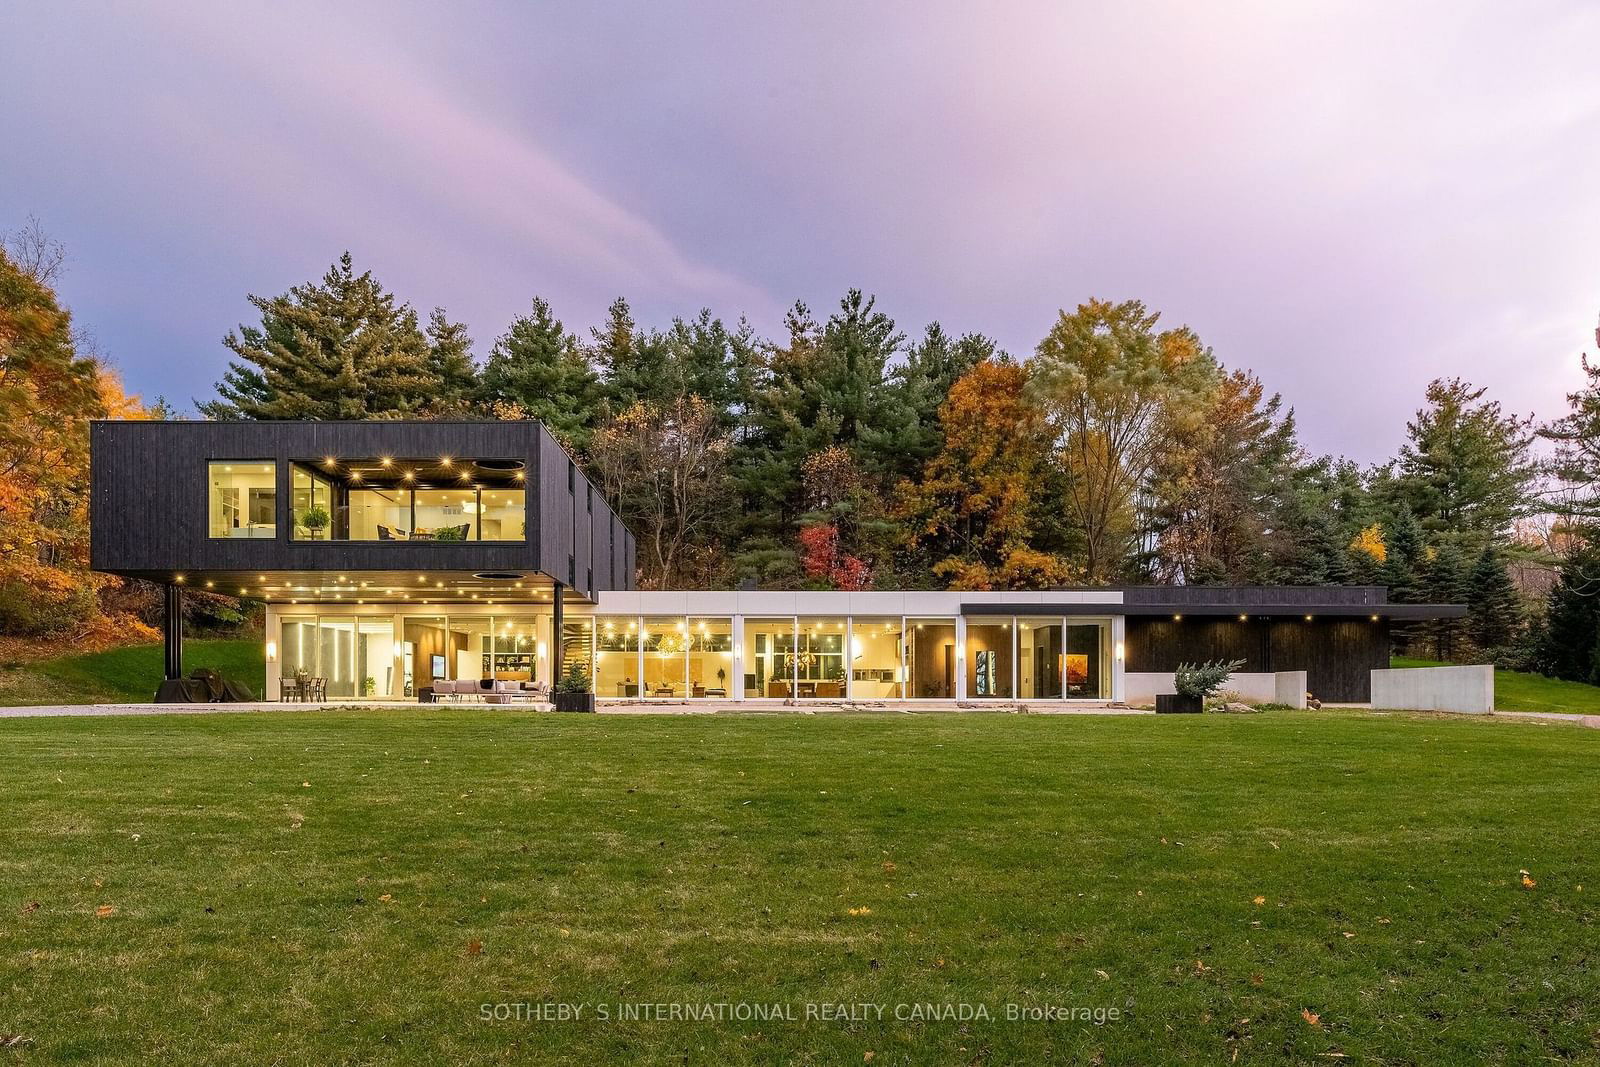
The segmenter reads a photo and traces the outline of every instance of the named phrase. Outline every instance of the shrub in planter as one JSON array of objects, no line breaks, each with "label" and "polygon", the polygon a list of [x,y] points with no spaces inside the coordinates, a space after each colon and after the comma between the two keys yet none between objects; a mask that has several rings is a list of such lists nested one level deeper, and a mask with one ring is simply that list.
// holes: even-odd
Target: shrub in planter
[{"label": "shrub in planter", "polygon": [[1157,713],[1198,713],[1203,710],[1206,699],[1222,688],[1230,675],[1244,665],[1244,661],[1218,661],[1196,664],[1180,664],[1174,676],[1176,695],[1157,695]]},{"label": "shrub in planter", "polygon": [[588,672],[579,665],[575,664],[570,667],[565,675],[556,682],[552,692],[552,702],[555,710],[559,712],[595,712],[595,697],[592,691]]}]

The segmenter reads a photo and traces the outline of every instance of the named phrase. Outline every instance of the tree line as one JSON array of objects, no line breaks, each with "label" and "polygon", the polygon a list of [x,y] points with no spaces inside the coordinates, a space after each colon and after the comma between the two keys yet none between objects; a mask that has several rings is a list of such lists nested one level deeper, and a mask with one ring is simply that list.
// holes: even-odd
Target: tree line
[{"label": "tree line", "polygon": [[1227,366],[1191,328],[1167,326],[1141,302],[1090,299],[1057,315],[1032,352],[1019,359],[982,334],[951,334],[935,321],[910,334],[862,290],[850,290],[824,315],[796,302],[775,339],[704,309],[660,327],[639,324],[625,299],[614,300],[601,324],[572,329],[539,297],[483,349],[442,308],[421,316],[344,254],[323,277],[272,297],[249,297],[260,317],[223,338],[232,359],[201,415],[216,419],[538,418],[587,466],[638,537],[641,586],[1018,589],[1122,583],[1388,585],[1393,600],[1468,603],[1470,617],[1398,628],[1402,647],[1445,660],[1481,657],[1600,682],[1600,444],[1600,373],[1589,366],[1567,414],[1545,425],[1504,411],[1482,388],[1453,377],[1431,382],[1394,458],[1368,467],[1307,451],[1299,439],[1294,411],[1247,369]]}]

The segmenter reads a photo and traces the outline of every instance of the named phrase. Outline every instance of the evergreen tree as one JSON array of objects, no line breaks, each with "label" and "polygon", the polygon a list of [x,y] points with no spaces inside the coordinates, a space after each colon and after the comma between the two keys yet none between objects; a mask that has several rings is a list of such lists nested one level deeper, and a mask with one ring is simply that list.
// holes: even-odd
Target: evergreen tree
[{"label": "evergreen tree", "polygon": [[1541,642],[1537,652],[1537,666],[1542,673],[1562,679],[1600,684],[1600,665],[1595,656],[1596,645],[1600,642],[1600,552],[1586,546],[1577,549],[1562,562],[1557,581],[1548,594]]},{"label": "evergreen tree", "polygon": [[[1455,543],[1445,542],[1437,547],[1425,564],[1424,586],[1427,599],[1432,603],[1459,604],[1466,602],[1468,593],[1468,576],[1463,558]],[[1460,651],[1460,640],[1465,628],[1461,619],[1442,618],[1429,621],[1425,630],[1433,642],[1435,658],[1447,662],[1454,661]]]},{"label": "evergreen tree", "polygon": [[626,300],[620,296],[609,306],[606,324],[591,329],[590,360],[604,381],[606,402],[612,414],[618,414],[641,402],[661,404],[683,395],[680,379],[671,373],[669,343],[661,334],[639,331]]},{"label": "evergreen tree", "polygon": [[427,333],[429,344],[429,368],[439,381],[438,393],[430,407],[435,414],[459,414],[466,411],[479,391],[478,368],[471,354],[472,342],[463,323],[451,322],[443,308],[435,308],[431,313]]},{"label": "evergreen tree", "polygon": [[751,332],[747,323],[741,323],[739,329],[745,336],[737,338],[727,330],[721,320],[713,317],[709,309],[702,309],[696,318],[690,321],[675,319],[664,338],[667,360],[666,380],[677,394],[698,396],[705,401],[721,429],[732,430],[741,420],[744,399],[739,378],[738,343],[747,343]]},{"label": "evergreen tree", "polygon": [[[1423,569],[1424,547],[1421,526],[1409,510],[1403,508],[1384,529],[1385,558],[1379,570],[1382,584],[1388,587],[1389,601],[1396,603],[1415,603],[1423,601],[1425,594]],[[1426,634],[1427,625],[1415,623],[1397,623],[1391,626],[1391,635],[1402,648],[1408,648]]]},{"label": "evergreen tree", "polygon": [[1521,600],[1504,560],[1495,547],[1489,546],[1480,554],[1468,578],[1465,598],[1470,610],[1466,623],[1467,633],[1476,648],[1487,654],[1493,655],[1510,646],[1517,640],[1523,621],[1523,610]]},{"label": "evergreen tree", "polygon": [[1454,378],[1434,380],[1427,388],[1427,405],[1407,424],[1408,436],[1392,469],[1382,481],[1382,491],[1395,505],[1407,507],[1418,519],[1426,535],[1435,540],[1456,541],[1475,552],[1493,541],[1527,508],[1537,468],[1529,454],[1532,438],[1531,420],[1503,415],[1499,403],[1482,399],[1486,391]]},{"label": "evergreen tree", "polygon": [[892,373],[892,388],[898,391],[901,410],[910,421],[906,429],[903,459],[909,473],[920,471],[923,465],[941,450],[944,444],[939,412],[955,383],[986,359],[1005,358],[992,340],[977,334],[967,334],[958,339],[950,336],[937,321],[926,326],[924,338],[907,348],[905,361]]},{"label": "evergreen tree", "polygon": [[543,298],[534,297],[530,312],[514,320],[504,335],[497,339],[484,368],[481,397],[487,404],[508,403],[519,406],[575,451],[585,451],[600,416],[601,390],[599,379],[574,335],[566,331]]},{"label": "evergreen tree", "polygon": [[298,285],[276,298],[248,297],[261,314],[260,326],[242,326],[223,340],[238,357],[217,386],[220,400],[197,405],[207,417],[259,419],[359,419],[403,417],[419,413],[440,395],[442,383],[434,363],[434,352],[411,306],[399,303],[368,271],[357,276],[347,251],[317,284]]}]

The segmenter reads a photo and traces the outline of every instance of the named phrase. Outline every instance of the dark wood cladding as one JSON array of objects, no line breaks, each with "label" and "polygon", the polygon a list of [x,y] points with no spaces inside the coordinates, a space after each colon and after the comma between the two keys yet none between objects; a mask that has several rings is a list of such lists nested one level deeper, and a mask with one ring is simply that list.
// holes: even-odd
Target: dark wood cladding
[{"label": "dark wood cladding", "polygon": [[1361,605],[1378,606],[1387,604],[1387,588],[1380,586],[1133,586],[1121,588],[1124,604],[1195,604],[1251,606],[1256,605]]},{"label": "dark wood cladding", "polygon": [[1130,617],[1126,621],[1126,669],[1130,672],[1171,672],[1182,663],[1196,663],[1212,660],[1244,660],[1243,673],[1306,670],[1308,689],[1321,700],[1337,702],[1366,702],[1371,696],[1370,670],[1388,668],[1390,644],[1388,622],[1346,618],[1312,619],[1200,619],[1171,620]]},{"label": "dark wood cladding", "polygon": [[[169,422],[100,421],[91,425],[91,564],[96,570],[161,579],[175,572],[517,570],[543,573],[563,583],[569,582],[569,556],[580,542],[586,562],[593,544],[610,553],[613,528],[624,552],[632,552],[632,537],[596,489],[589,504],[587,478],[574,468],[575,495],[568,492],[568,455],[542,425],[531,422]],[[437,456],[522,460],[528,472],[526,538],[519,542],[299,542],[289,539],[290,461],[322,457]],[[270,461],[276,464],[278,513],[275,539],[210,538],[207,464],[212,461]],[[631,588],[630,574],[597,567],[591,581],[586,564],[577,568],[575,590],[590,598],[600,589]]]}]

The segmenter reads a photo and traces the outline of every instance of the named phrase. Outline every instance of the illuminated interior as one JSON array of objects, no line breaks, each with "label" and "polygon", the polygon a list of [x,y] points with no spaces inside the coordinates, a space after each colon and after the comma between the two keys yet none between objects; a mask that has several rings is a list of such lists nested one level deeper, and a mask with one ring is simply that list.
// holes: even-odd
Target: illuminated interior
[{"label": "illuminated interior", "polygon": [[254,461],[213,461],[208,464],[209,534],[211,538],[272,538],[276,536],[276,465],[270,462]]}]

